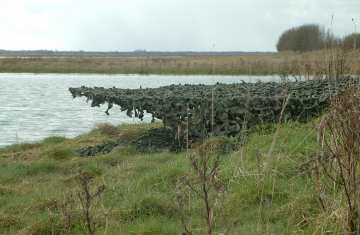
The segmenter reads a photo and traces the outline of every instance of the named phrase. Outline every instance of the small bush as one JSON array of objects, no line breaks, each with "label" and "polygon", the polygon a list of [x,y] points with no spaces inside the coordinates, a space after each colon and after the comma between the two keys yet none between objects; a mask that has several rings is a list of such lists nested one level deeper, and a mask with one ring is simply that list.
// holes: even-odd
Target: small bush
[{"label": "small bush", "polygon": [[[108,224],[108,220],[107,219],[109,214],[122,196],[122,193],[119,193],[115,202],[107,212],[100,199],[105,189],[105,184],[98,187],[93,192],[93,182],[94,174],[90,172],[83,172],[80,170],[79,174],[74,178],[79,188],[76,193],[77,197],[74,198],[72,194],[63,201],[54,201],[53,206],[49,208],[49,218],[52,225],[60,234],[81,234],[79,233],[92,235],[95,234],[96,229],[105,224],[106,224],[105,235]],[[105,213],[101,216],[96,212],[101,206]],[[74,226],[74,221],[78,226],[78,228]]]}]

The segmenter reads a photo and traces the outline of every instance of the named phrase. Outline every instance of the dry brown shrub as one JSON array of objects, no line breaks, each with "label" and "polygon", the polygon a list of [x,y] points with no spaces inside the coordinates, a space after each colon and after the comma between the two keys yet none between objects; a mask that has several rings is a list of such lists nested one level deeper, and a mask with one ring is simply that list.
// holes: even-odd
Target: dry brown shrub
[{"label": "dry brown shrub", "polygon": [[120,129],[113,125],[106,122],[102,123],[95,123],[93,130],[93,131],[98,132],[103,135],[105,135],[109,137],[114,137],[118,136],[121,132]]},{"label": "dry brown shrub", "polygon": [[100,138],[97,136],[77,136],[79,137],[62,142],[64,143],[59,144],[59,146],[66,147],[74,147],[72,148],[79,147],[85,147],[90,145],[94,145],[102,143]]},{"label": "dry brown shrub", "polygon": [[10,159],[19,160],[25,161],[38,160],[44,157],[42,154],[42,152],[44,148],[34,148],[34,149],[23,151],[12,153],[6,154]]},{"label": "dry brown shrub", "polygon": [[137,128],[129,129],[121,129],[120,131],[120,135],[119,133],[118,138],[119,142],[120,140],[124,141],[136,139],[136,138],[141,136],[145,134],[148,130],[149,129],[138,127]]},{"label": "dry brown shrub", "polygon": [[[322,119],[318,131],[318,151],[317,156],[309,158],[311,159],[302,165],[311,182],[310,187],[318,200],[320,207],[325,215],[323,224],[331,218],[337,215],[337,222],[333,223],[330,227],[339,226],[342,233],[360,233],[359,218],[359,214],[360,172],[360,104],[359,87],[349,87],[333,98],[327,113]],[[343,215],[338,217],[341,210]]]},{"label": "dry brown shrub", "polygon": [[136,126],[130,129],[121,129],[111,124],[107,123],[96,123],[93,129],[93,131],[97,132],[108,137],[117,139],[115,140],[118,141],[123,141],[132,140],[140,136],[144,135],[147,131],[149,129]]}]

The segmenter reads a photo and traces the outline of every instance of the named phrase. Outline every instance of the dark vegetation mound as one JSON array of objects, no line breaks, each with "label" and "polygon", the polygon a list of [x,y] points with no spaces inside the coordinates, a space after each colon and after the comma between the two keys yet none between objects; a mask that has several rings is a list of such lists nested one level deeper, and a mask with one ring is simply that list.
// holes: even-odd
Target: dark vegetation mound
[{"label": "dark vegetation mound", "polygon": [[[85,147],[85,148],[76,149],[75,152],[78,152],[82,157],[86,157],[93,156],[97,154],[105,154],[111,152],[115,148],[121,146],[130,146],[140,152],[147,153],[156,153],[164,151],[177,152],[185,149],[187,144],[189,148],[191,148],[191,144],[187,142],[185,138],[175,138],[171,129],[163,127],[161,128],[156,128],[152,127],[144,135],[140,136],[133,140],[122,141],[116,142],[109,142],[94,146]],[[217,148],[219,150],[219,154],[222,154],[232,150],[236,149],[245,143],[235,143],[228,141],[219,141]]]},{"label": "dark vegetation mound", "polygon": [[178,151],[183,148],[186,148],[186,140],[178,141],[180,140],[175,140],[171,129],[163,127],[164,128],[152,128],[145,134],[133,140],[124,141],[116,142],[110,142],[102,144],[95,146],[91,146],[75,150],[75,151],[79,153],[82,157],[93,156],[97,154],[105,154],[111,152],[115,148],[119,146],[131,146],[137,150],[141,152],[148,152],[152,153],[155,152],[159,152],[167,150],[174,152]]}]

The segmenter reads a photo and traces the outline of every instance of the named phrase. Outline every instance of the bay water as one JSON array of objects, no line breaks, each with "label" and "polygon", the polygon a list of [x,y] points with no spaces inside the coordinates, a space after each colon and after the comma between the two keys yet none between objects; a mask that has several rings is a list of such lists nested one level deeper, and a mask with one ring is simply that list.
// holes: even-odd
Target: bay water
[{"label": "bay water", "polygon": [[[107,108],[107,104],[100,107],[90,107],[90,102],[86,104],[86,98],[84,97],[73,99],[68,87],[78,87],[82,86],[112,88],[110,87],[136,89],[140,87],[145,88],[155,88],[175,84],[201,84],[210,85],[217,82],[228,84],[246,82],[255,82],[260,81],[264,82],[273,81],[278,81],[280,77],[272,76],[251,77],[247,76],[227,76],[189,75],[185,76],[173,75],[121,75],[65,74],[29,74],[23,73],[19,74],[3,73],[0,76],[0,147],[16,143],[33,142],[40,141],[49,136],[64,136],[68,138],[72,138],[76,136],[89,131],[93,128],[95,123],[107,122],[116,125],[123,123],[135,123],[141,121],[138,119],[132,119],[127,116],[125,112],[121,112],[119,106],[114,106],[110,111],[109,116],[104,113]],[[147,122],[151,122],[151,114],[146,114],[143,121]]]}]

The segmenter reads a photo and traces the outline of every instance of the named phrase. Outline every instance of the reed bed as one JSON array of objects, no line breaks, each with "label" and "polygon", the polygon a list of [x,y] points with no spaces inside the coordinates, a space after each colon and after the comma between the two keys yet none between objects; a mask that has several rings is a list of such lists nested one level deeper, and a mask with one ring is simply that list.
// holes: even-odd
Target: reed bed
[{"label": "reed bed", "polygon": [[[173,56],[161,57],[86,57],[82,56],[60,57],[36,57],[20,58],[22,57],[0,59],[0,72],[24,72],[47,73],[88,73],[111,74],[211,74],[228,75],[246,75],[251,73],[253,75],[269,75],[278,74],[284,76],[292,76],[298,79],[313,77],[320,78],[326,75],[329,68],[329,63],[335,59],[342,62],[345,71],[352,63],[360,65],[359,59],[353,51],[347,51],[346,55],[342,54],[342,50],[338,49],[338,53],[335,52],[334,56],[329,52],[325,53],[322,51],[303,53],[294,53],[290,52],[274,54],[254,55],[231,55],[216,56],[216,65],[213,64],[213,56],[181,56],[177,57]],[[360,71],[359,65],[355,71],[358,75]]]}]

